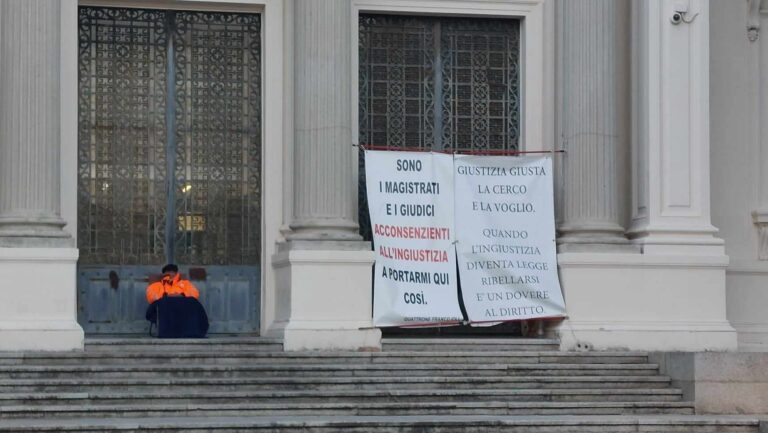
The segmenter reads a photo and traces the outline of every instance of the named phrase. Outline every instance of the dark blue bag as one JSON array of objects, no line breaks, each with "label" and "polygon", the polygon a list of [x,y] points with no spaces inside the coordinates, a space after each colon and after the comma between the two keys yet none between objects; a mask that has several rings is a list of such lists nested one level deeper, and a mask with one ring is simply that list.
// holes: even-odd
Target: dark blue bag
[{"label": "dark blue bag", "polygon": [[150,336],[152,332],[152,324],[156,325],[157,337],[162,338],[205,338],[209,328],[209,321],[205,310],[197,299],[190,297],[166,296],[150,304],[146,313],[146,319],[150,321]]}]

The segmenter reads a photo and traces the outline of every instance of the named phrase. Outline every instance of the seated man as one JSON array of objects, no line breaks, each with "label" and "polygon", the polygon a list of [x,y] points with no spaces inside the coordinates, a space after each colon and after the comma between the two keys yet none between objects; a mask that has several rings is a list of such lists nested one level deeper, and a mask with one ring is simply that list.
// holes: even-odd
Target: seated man
[{"label": "seated man", "polygon": [[157,325],[157,336],[163,338],[204,338],[209,326],[207,315],[202,305],[198,302],[199,292],[190,281],[182,279],[175,264],[168,264],[162,268],[163,275],[162,280],[148,285],[146,294],[147,300],[150,304],[145,317],[150,321],[150,335],[153,324]]},{"label": "seated man", "polygon": [[199,292],[195,286],[188,280],[181,279],[181,274],[178,273],[178,267],[174,264],[167,264],[162,269],[163,276],[161,280],[149,285],[146,294],[148,303],[152,303],[167,295],[170,296],[179,296],[192,297],[199,300]]}]

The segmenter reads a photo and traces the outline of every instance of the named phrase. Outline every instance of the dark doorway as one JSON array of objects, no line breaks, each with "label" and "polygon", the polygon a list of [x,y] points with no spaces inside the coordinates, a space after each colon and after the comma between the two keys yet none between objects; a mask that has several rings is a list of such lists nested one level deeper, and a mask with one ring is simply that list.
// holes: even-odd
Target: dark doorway
[{"label": "dark doorway", "polygon": [[81,324],[88,333],[146,333],[144,290],[164,263],[176,263],[201,291],[201,301],[209,312],[212,333],[248,333],[258,331],[260,304],[261,216],[261,26],[259,14],[244,14],[117,8],[80,7],[79,12],[78,243],[80,258],[78,270],[78,315]]}]

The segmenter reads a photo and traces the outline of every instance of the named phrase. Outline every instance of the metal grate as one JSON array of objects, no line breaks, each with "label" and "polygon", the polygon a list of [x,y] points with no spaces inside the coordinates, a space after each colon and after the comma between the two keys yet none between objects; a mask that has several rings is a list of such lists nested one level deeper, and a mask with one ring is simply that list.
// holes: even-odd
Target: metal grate
[{"label": "metal grate", "polygon": [[164,13],[158,11],[135,9],[79,8],[79,57],[78,242],[81,264],[118,263],[126,264],[159,263],[165,260],[166,169],[165,134],[166,86],[167,33]]},{"label": "metal grate", "polygon": [[360,15],[359,61],[359,107],[360,111],[359,120],[360,142],[364,144],[387,144],[391,146],[428,149],[432,147],[435,128],[434,115],[434,66],[435,56],[434,27],[427,18]]},{"label": "metal grate", "polygon": [[[520,25],[517,19],[456,18],[362,14],[359,19],[359,143],[425,150],[456,150],[517,149],[520,129]],[[359,164],[359,219],[361,233],[365,239],[371,240],[370,224],[365,193],[365,173],[362,155]]]},{"label": "metal grate", "polygon": [[229,265],[260,263],[261,67],[260,15],[245,14],[184,12],[132,9],[80,7],[79,14],[79,151],[78,244],[81,264],[155,264],[170,260],[182,263]]},{"label": "metal grate", "polygon": [[442,74],[442,123],[439,129],[442,135],[442,144],[436,148],[456,150],[518,149],[520,108],[519,85],[519,20],[446,19],[442,21],[440,54]]},{"label": "metal grate", "polygon": [[174,206],[178,224],[173,248],[178,261],[184,263],[228,265],[259,263],[260,239],[261,92],[260,25],[259,16],[216,13],[180,12],[176,14],[176,25],[173,33],[176,95],[176,190]]}]

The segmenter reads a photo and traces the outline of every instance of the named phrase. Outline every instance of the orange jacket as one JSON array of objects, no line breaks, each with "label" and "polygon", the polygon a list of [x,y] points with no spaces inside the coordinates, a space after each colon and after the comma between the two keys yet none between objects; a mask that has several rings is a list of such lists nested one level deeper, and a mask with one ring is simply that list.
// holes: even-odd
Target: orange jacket
[{"label": "orange jacket", "polygon": [[174,295],[182,295],[199,299],[199,293],[195,286],[188,280],[182,280],[180,274],[176,274],[172,280],[168,277],[165,277],[160,281],[150,284],[147,289],[146,294],[147,300],[150,304],[161,298],[166,294],[173,296]]}]

